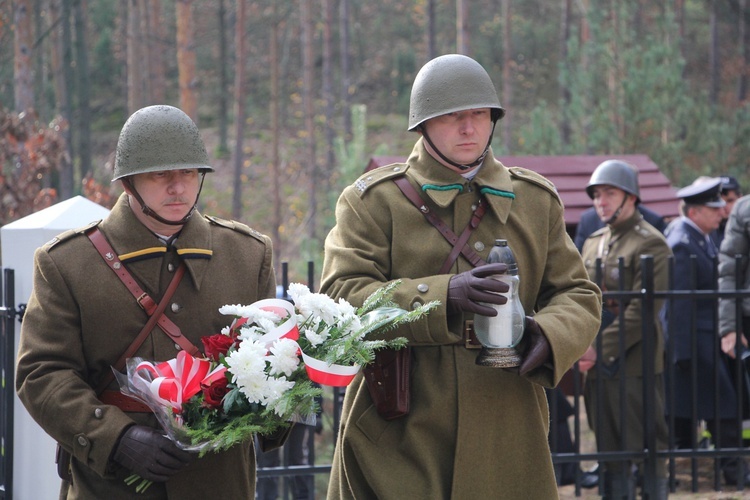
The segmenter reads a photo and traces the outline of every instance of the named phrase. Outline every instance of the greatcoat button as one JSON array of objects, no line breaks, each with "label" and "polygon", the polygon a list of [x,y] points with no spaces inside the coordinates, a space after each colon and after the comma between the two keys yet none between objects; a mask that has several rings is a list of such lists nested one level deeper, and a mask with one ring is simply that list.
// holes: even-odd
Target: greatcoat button
[{"label": "greatcoat button", "polygon": [[86,438],[83,436],[79,436],[77,440],[78,444],[82,446],[87,446],[88,442]]},{"label": "greatcoat button", "polygon": [[94,414],[95,418],[100,419],[102,418],[103,414],[103,410],[100,408],[96,408],[94,412]]},{"label": "greatcoat button", "polygon": [[476,251],[483,251],[485,248],[484,242],[478,241],[476,243],[475,241],[474,247]]},{"label": "greatcoat button", "polygon": [[417,290],[420,292],[425,293],[429,290],[429,286],[428,285],[424,283],[421,283],[417,285]]},{"label": "greatcoat button", "polygon": [[169,263],[168,266],[168,271],[170,272],[174,272],[175,267],[173,263]]},{"label": "greatcoat button", "polygon": [[412,303],[412,309],[416,309],[420,307],[422,304],[420,302],[416,301]]},{"label": "greatcoat button", "polygon": [[174,344],[175,349],[179,351],[180,349],[181,351],[181,346],[177,343]]},{"label": "greatcoat button", "polygon": [[181,306],[180,305],[176,303],[172,303],[171,306],[171,308],[172,312],[177,313],[181,310]]}]

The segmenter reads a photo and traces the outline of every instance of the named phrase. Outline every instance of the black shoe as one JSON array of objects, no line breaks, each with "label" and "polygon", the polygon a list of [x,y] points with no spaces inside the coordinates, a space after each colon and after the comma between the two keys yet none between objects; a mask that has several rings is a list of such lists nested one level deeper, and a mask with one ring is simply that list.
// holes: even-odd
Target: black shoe
[{"label": "black shoe", "polygon": [[581,487],[586,489],[590,489],[598,487],[599,482],[599,475],[597,471],[591,471],[587,472],[583,472],[581,479]]},{"label": "black shoe", "polygon": [[[723,472],[724,478],[726,485],[731,486],[735,486],[739,484],[739,468],[736,463],[729,466],[724,467]],[[744,478],[744,484],[746,487],[750,487],[750,471],[745,473]],[[745,467],[745,470],[748,471],[748,467]]]}]

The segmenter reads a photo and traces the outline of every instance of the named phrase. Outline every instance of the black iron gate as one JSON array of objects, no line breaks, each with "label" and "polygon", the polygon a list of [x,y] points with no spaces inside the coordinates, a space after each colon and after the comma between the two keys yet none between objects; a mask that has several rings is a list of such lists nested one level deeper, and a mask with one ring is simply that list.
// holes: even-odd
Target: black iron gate
[{"label": "black iron gate", "polygon": [[14,393],[15,339],[14,320],[16,316],[14,286],[14,271],[10,269],[4,269],[0,288],[2,292],[2,307],[0,307],[0,339],[2,347],[0,361],[0,498],[11,500],[13,496],[13,413]]}]

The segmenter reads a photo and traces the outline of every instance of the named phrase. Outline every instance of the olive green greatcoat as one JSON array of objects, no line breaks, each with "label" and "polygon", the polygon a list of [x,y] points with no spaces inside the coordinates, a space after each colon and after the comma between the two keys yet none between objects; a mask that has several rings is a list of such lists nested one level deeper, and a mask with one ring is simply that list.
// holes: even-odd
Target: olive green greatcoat
[{"label": "olive green greatcoat", "polygon": [[[644,220],[640,212],[636,211],[629,219],[616,227],[607,226],[595,232],[585,241],[582,251],[582,256],[586,267],[592,279],[596,279],[596,261],[599,256],[602,260],[602,290],[617,291],[621,279],[623,284],[623,290],[629,292],[641,292],[642,286],[641,255],[653,255],[654,286],[656,290],[666,290],[668,286],[668,259],[672,253],[662,233]],[[626,353],[623,363],[619,348],[620,317],[616,313],[614,319],[601,333],[602,341],[602,361],[609,366],[616,361],[625,366],[626,376],[639,376],[643,375],[642,326],[642,300],[626,300],[622,303],[624,308],[623,319],[624,345]],[[663,373],[664,368],[664,342],[661,323],[657,316],[663,304],[664,299],[655,300],[652,323],[654,336],[650,343],[654,348],[655,374]],[[621,277],[618,264],[620,258],[624,259]],[[592,370],[589,375],[596,378],[596,370]]]},{"label": "olive green greatcoat", "polygon": [[[611,312],[615,319],[600,332],[602,351],[597,363],[604,364],[588,371],[584,394],[587,413],[590,424],[597,432],[599,452],[630,450],[639,451],[643,450],[644,428],[642,417],[644,409],[643,388],[644,353],[643,346],[643,300],[631,299],[622,302],[607,300],[609,310],[614,303],[625,310]],[[618,291],[622,279],[622,289],[627,292],[639,292],[643,289],[641,255],[653,255],[653,273],[655,290],[668,289],[668,259],[672,253],[662,233],[644,220],[640,212],[636,210],[631,217],[616,226],[607,226],[595,232],[585,241],[582,251],[584,263],[592,279],[596,279],[596,258],[601,257],[602,290]],[[655,392],[654,412],[657,449],[662,450],[667,448],[668,431],[665,418],[664,373],[664,342],[661,323],[657,316],[664,300],[655,300],[652,322],[653,335],[649,342],[653,350],[654,378],[649,385]],[[624,461],[605,462],[605,469],[617,473],[624,468],[629,470],[630,464]],[[665,461],[660,459],[657,463],[657,476],[666,477]],[[624,374],[626,381],[626,393],[623,400],[620,393],[620,381]],[[620,423],[620,408],[623,404],[626,411],[625,424]],[[620,327],[623,331],[624,355],[620,351]],[[622,272],[618,264],[621,257],[623,263]],[[620,312],[625,323],[620,324]]]},{"label": "olive green greatcoat", "polygon": [[[251,443],[236,446],[228,451],[199,458],[167,482],[153,485],[141,496],[122,481],[132,473],[109,460],[120,435],[129,426],[135,423],[160,428],[152,414],[125,413],[116,407],[100,403],[92,389],[128,347],[147,321],[147,316],[83,233],[85,228],[64,233],[36,251],[33,288],[22,326],[17,368],[17,388],[20,399],[43,429],[72,453],[73,485],[67,493],[69,499],[172,498],[253,498],[255,483],[255,461]],[[99,227],[119,256],[141,251],[151,257],[125,264],[142,288],[158,302],[182,257],[188,268],[165,313],[192,343],[202,349],[201,336],[217,333],[232,320],[217,311],[223,304],[246,304],[276,295],[271,240],[242,224],[205,217],[196,212],[183,228],[172,248],[168,248],[136,219],[124,194]],[[177,354],[176,345],[157,327],[138,350],[136,356],[159,361],[173,358]],[[116,381],[108,388],[118,390]]]},{"label": "olive green greatcoat", "polygon": [[[426,151],[420,138],[406,164],[389,165],[364,175],[343,191],[336,209],[337,223],[326,239],[322,291],[360,305],[366,296],[390,280],[402,279],[394,300],[404,308],[434,300],[443,303],[426,318],[387,334],[407,337],[414,353],[411,386],[411,410],[409,416],[387,422],[377,414],[360,374],[347,389],[328,493],[328,498],[386,499],[395,498],[526,498],[545,499],[558,496],[548,443],[549,414],[543,387],[553,387],[590,344],[600,323],[600,291],[588,278],[579,255],[565,230],[562,204],[553,186],[539,174],[520,168],[507,168],[493,159],[492,152],[472,182],[438,163]],[[460,234],[469,220],[481,189],[488,204],[487,212],[468,242],[485,260],[496,238],[507,239],[518,260],[521,298],[526,314],[534,316],[551,344],[552,362],[523,377],[509,370],[477,366],[475,360],[479,351],[459,345],[464,317],[447,316],[445,306],[450,275],[472,269],[467,260],[460,256],[448,274],[436,275],[452,247],[390,180],[404,174],[430,207],[455,233]]]}]

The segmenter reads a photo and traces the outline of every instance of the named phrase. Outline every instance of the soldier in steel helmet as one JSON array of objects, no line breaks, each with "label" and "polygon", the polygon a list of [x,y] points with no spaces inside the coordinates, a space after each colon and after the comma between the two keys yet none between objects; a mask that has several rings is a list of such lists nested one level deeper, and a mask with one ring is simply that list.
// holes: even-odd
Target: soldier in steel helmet
[{"label": "soldier in steel helmet", "polygon": [[[408,129],[419,135],[408,161],[368,172],[341,193],[336,210],[336,224],[327,237],[321,288],[327,293],[359,305],[371,292],[393,280],[402,280],[394,299],[404,309],[436,299],[443,304],[423,321],[412,323],[391,334],[408,338],[412,355],[408,414],[389,419],[379,413],[361,375],[347,389],[328,493],[328,498],[555,498],[557,489],[548,442],[549,415],[544,388],[553,386],[595,338],[601,307],[599,290],[588,278],[578,252],[565,231],[562,203],[553,185],[542,176],[522,168],[504,166],[494,158],[490,144],[495,124],[504,114],[491,79],[480,63],[466,56],[451,54],[432,59],[419,72],[412,87]],[[484,264],[495,239],[507,239],[517,258],[521,302],[526,313],[520,368],[511,370],[477,365],[478,345],[471,332],[474,314],[495,315],[492,305],[503,307],[508,286],[491,277],[508,271],[505,264]],[[434,224],[464,237],[448,238]]]},{"label": "soldier in steel helmet", "polygon": [[[222,476],[221,491],[226,498],[253,498],[255,482],[255,466],[251,443],[200,458],[176,447],[164,434],[149,408],[120,394],[111,368],[132,344],[142,329],[147,336],[132,355],[155,361],[172,360],[180,349],[196,350],[202,336],[219,332],[228,320],[217,311],[223,304],[248,303],[274,296],[275,282],[270,238],[240,223],[201,215],[196,208],[205,173],[213,171],[198,129],[186,114],[172,106],[158,105],[137,110],[124,125],[117,144],[114,178],[125,190],[106,219],[61,234],[35,252],[33,291],[22,324],[17,369],[17,392],[30,414],[70,457],[61,462],[61,498],[207,498],[216,494],[216,477]],[[149,318],[143,299],[139,302],[106,262],[116,260],[128,272],[136,286],[156,302],[176,283],[159,328],[144,330]],[[123,481],[134,473],[155,482],[141,495],[135,495],[135,487]],[[113,251],[100,253],[93,241],[108,243]]]},{"label": "soldier in steel helmet", "polygon": [[[582,257],[592,280],[601,275],[600,287],[605,291],[640,291],[642,287],[641,255],[652,255],[654,259],[653,275],[656,290],[664,290],[668,287],[667,266],[671,252],[661,232],[648,223],[637,209],[640,199],[637,168],[624,161],[613,159],[601,163],[594,171],[586,188],[600,218],[607,225],[592,234],[583,244]],[[600,332],[601,352],[596,361],[596,366],[588,371],[584,395],[589,422],[596,433],[598,451],[642,450],[644,429],[643,414],[643,366],[644,360],[642,328],[643,316],[642,301],[637,299],[623,300],[605,298]],[[667,430],[664,418],[664,341],[657,315],[661,301],[657,300],[652,320],[654,336],[650,341],[653,351],[656,399],[655,416],[658,450],[667,447]],[[629,460],[609,460],[604,462],[604,498],[634,498],[635,482]],[[666,464],[661,460],[657,466],[657,498],[667,498]],[[624,422],[620,421],[621,410],[624,406],[626,418]],[[624,384],[625,400],[619,398]],[[620,350],[621,339],[625,350]],[[592,347],[591,353],[599,353]]]}]

